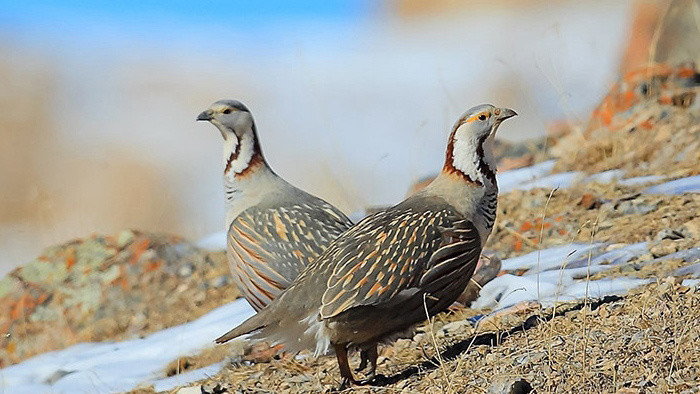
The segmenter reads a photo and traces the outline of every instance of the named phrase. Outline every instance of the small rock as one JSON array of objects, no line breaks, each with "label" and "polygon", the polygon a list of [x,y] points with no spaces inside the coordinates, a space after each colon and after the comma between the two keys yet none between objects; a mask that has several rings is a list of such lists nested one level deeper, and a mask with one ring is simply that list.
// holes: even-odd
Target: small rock
[{"label": "small rock", "polygon": [[696,239],[700,239],[700,216],[698,216],[691,220],[690,220],[683,224],[681,228],[687,236],[689,238]]},{"label": "small rock", "polygon": [[202,385],[200,388],[200,394],[219,394],[228,393],[232,392],[232,386],[228,383],[213,382]]},{"label": "small rock", "polygon": [[179,277],[187,277],[191,275],[194,271],[194,266],[190,263],[188,263],[179,268],[178,273]]},{"label": "small rock", "polygon": [[641,391],[639,389],[635,389],[628,387],[623,387],[619,389],[618,389],[615,394],[637,394]]},{"label": "small rock", "polygon": [[661,230],[657,233],[656,240],[659,241],[667,239],[674,240],[683,239],[681,238],[686,238],[686,234],[684,234],[684,229],[675,230],[673,229],[667,229],[669,228]]},{"label": "small rock", "polygon": [[650,247],[650,251],[653,257],[656,258],[663,256],[669,255],[669,254],[677,252],[678,246],[676,242],[672,240],[668,239],[664,239]]},{"label": "small rock", "polygon": [[292,383],[301,384],[308,382],[312,379],[308,376],[304,374],[299,374],[301,375],[297,375],[287,378],[288,382]]},{"label": "small rock", "polygon": [[530,383],[524,379],[520,378],[505,378],[494,382],[490,385],[487,391],[488,394],[526,394],[532,392],[532,387]]},{"label": "small rock", "polygon": [[419,333],[415,335],[414,336],[412,340],[412,341],[416,343],[419,343],[425,338],[426,334],[424,333]]},{"label": "small rock", "polygon": [[595,209],[599,207],[603,204],[603,202],[592,194],[590,193],[585,193],[581,198],[578,203],[577,205],[583,207],[583,208],[588,210]]},{"label": "small rock", "polygon": [[565,344],[565,340],[562,337],[558,336],[553,339],[553,340],[549,342],[548,347],[553,348],[553,347],[557,347]]},{"label": "small rock", "polygon": [[528,352],[528,353],[518,356],[513,359],[513,365],[519,366],[530,363],[536,363],[540,360],[545,357],[545,352]]},{"label": "small rock", "polygon": [[606,247],[605,246],[605,251],[608,252],[610,251],[619,249],[623,247],[628,246],[628,244],[622,243],[615,243],[611,244]]},{"label": "small rock", "polygon": [[622,201],[615,207],[618,212],[623,215],[635,214],[639,214],[643,215],[654,211],[658,208],[656,205],[644,203],[640,201],[632,200],[627,201]]},{"label": "small rock", "polygon": [[141,264],[151,261],[154,261],[158,259],[158,255],[155,250],[151,249],[147,249],[142,253],[138,259],[138,263]]},{"label": "small rock", "polygon": [[202,386],[190,386],[188,387],[181,388],[175,393],[180,394],[201,394],[202,392]]},{"label": "small rock", "polygon": [[217,288],[228,285],[230,282],[231,277],[228,275],[221,275],[209,281],[209,286],[215,288]]},{"label": "small rock", "polygon": [[460,320],[462,321],[457,321],[446,324],[438,331],[436,336],[440,338],[445,337],[449,337],[453,336],[458,333],[462,333],[467,332],[471,329],[471,324],[465,320]]},{"label": "small rock", "polygon": [[125,230],[121,232],[120,232],[117,238],[117,245],[119,249],[123,249],[125,247],[133,241],[135,236],[134,232],[130,230]]}]

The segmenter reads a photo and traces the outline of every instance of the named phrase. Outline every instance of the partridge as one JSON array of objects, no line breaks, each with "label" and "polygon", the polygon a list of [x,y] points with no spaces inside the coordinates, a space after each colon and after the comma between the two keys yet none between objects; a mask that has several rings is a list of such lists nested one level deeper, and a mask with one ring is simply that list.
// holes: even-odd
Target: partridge
[{"label": "partridge", "polygon": [[258,311],[267,305],[292,283],[307,265],[322,253],[332,240],[352,225],[351,221],[339,210],[325,201],[295,187],[276,174],[269,166],[262,153],[253,117],[247,107],[235,100],[222,100],[214,103],[197,117],[197,121],[208,121],[218,128],[224,140],[223,157],[226,206],[227,254],[235,283],[252,307]]},{"label": "partridge", "polygon": [[341,386],[360,383],[353,377],[348,360],[348,349],[359,348],[363,357],[360,367],[369,362],[369,378],[376,371],[377,343],[391,340],[392,334],[402,332],[449,307],[465,289],[473,273],[483,246],[491,231],[495,219],[497,199],[496,169],[492,149],[494,134],[502,121],[516,115],[513,110],[481,104],[465,112],[455,124],[449,137],[444,165],[438,177],[424,189],[395,206],[367,217],[335,239],[321,255],[307,267],[288,289],[264,309],[215,341],[221,343],[254,331],[253,337],[283,343],[288,351],[308,349],[319,355],[331,348],[335,351],[342,380]]}]

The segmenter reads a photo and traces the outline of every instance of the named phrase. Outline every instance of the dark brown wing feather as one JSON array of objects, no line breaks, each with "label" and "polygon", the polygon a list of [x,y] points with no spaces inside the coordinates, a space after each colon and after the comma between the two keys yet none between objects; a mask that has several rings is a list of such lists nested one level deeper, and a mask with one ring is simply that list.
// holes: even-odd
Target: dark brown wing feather
[{"label": "dark brown wing feather", "polygon": [[[471,221],[462,220],[457,222],[450,228],[442,229],[443,240],[439,249],[432,255],[428,264],[428,268],[421,278],[418,286],[423,290],[429,293],[437,292],[448,283],[455,281],[474,269],[478,261],[481,249],[480,238],[478,232]],[[471,273],[467,276],[471,277]]]},{"label": "dark brown wing feather", "polygon": [[[414,204],[415,208],[398,206],[368,218],[352,229],[354,237],[349,232],[335,242],[324,256],[335,260],[334,269],[327,282],[327,288],[322,298],[321,318],[331,318],[351,308],[366,305],[379,305],[423,292],[437,291],[456,276],[469,271],[463,265],[476,264],[480,250],[478,233],[471,222],[465,220],[446,204],[437,209]],[[448,275],[444,280],[441,275]]]},{"label": "dark brown wing feather", "polygon": [[272,208],[264,207],[254,207],[245,211],[234,220],[229,230],[228,239],[228,255],[235,281],[245,297],[257,311],[267,305],[292,283],[308,264],[320,255],[337,236],[351,226],[350,220],[329,204],[319,200],[309,203]]}]

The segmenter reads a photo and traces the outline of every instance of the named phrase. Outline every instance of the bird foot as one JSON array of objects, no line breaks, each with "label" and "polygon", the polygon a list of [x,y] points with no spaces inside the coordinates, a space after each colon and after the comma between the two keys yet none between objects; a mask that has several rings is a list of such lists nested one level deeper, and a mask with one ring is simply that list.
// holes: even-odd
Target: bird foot
[{"label": "bird foot", "polygon": [[361,385],[359,384],[361,383],[354,379],[348,378],[342,378],[341,383],[339,386],[336,391],[343,391],[349,389],[353,385]]}]

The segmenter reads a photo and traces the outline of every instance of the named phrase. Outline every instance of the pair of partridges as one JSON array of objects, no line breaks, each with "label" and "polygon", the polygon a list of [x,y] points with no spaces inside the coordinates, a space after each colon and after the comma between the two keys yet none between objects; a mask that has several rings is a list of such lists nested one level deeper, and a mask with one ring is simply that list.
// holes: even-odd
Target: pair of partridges
[{"label": "pair of partridges", "polygon": [[239,101],[223,100],[215,103],[196,118],[216,125],[224,139],[224,180],[227,209],[228,257],[236,284],[258,313],[216,340],[221,343],[251,332],[253,337],[283,344],[286,351],[312,350],[318,355],[334,350],[338,360],[343,385],[361,383],[354,379],[348,361],[348,350],[353,347],[362,351],[361,369],[369,366],[368,378],[375,375],[378,344],[449,307],[467,287],[495,219],[498,190],[496,179],[496,165],[492,151],[495,133],[502,121],[516,115],[511,109],[482,105],[467,110],[454,125],[449,136],[443,170],[427,187],[395,206],[367,217],[354,225],[343,213],[328,203],[293,186],[274,173],[264,159],[251,112]]}]

